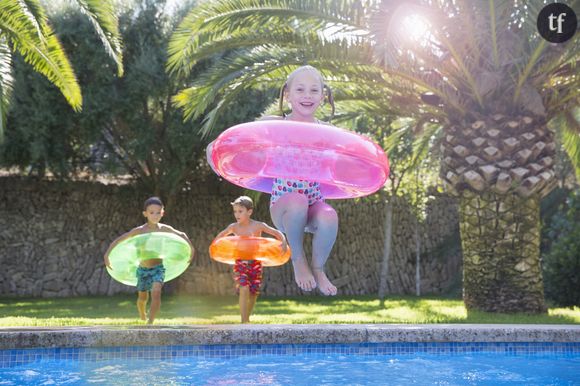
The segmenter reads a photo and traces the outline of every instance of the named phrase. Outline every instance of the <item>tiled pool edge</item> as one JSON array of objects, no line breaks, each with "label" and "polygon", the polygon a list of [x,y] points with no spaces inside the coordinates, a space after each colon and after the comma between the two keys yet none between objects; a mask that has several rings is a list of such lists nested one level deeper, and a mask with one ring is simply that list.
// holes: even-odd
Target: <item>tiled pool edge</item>
[{"label": "tiled pool edge", "polygon": [[580,342],[580,325],[493,325],[453,324],[419,325],[371,324],[333,325],[202,325],[180,326],[80,327],[44,328],[0,328],[0,349],[51,348],[82,348],[136,346],[218,345],[239,344],[315,344],[382,343],[413,342],[420,343],[443,342]]}]

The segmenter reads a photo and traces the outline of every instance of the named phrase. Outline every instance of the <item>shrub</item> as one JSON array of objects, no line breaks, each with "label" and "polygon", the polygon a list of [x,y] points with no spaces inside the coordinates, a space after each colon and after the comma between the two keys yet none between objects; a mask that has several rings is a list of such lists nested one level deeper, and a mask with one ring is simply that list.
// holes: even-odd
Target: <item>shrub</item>
[{"label": "shrub", "polygon": [[543,266],[546,296],[560,305],[567,306],[580,305],[580,190],[571,193],[559,213],[555,215],[549,228],[548,235],[552,241],[550,250],[544,255]]}]

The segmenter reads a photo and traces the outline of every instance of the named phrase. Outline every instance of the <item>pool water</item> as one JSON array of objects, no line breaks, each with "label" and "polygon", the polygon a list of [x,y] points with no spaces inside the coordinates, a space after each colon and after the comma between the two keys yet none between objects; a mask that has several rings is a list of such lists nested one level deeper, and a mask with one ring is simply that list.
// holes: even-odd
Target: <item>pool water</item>
[{"label": "pool water", "polygon": [[[61,384],[80,385],[93,384],[118,385],[342,385],[580,385],[580,344],[575,343],[538,347],[516,344],[478,344],[472,347],[459,344],[430,344],[426,346],[396,346],[397,350],[382,344],[340,345],[302,345],[204,346],[182,346],[96,349],[65,349],[9,350],[0,351],[0,385],[38,385]],[[6,362],[9,355],[14,360]]]}]

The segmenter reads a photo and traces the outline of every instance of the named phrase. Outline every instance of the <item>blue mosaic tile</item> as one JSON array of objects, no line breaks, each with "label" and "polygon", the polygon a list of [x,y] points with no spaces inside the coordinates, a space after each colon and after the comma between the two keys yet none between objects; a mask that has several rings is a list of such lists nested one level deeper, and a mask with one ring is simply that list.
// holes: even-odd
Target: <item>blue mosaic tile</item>
[{"label": "blue mosaic tile", "polygon": [[164,346],[111,347],[97,348],[45,348],[0,350],[0,367],[12,367],[40,361],[70,360],[77,361],[89,361],[93,362],[114,359],[128,360],[133,359],[152,359],[169,361],[184,357],[229,358],[244,356],[278,355],[327,354],[335,353],[347,355],[411,355],[419,353],[454,355],[461,355],[493,352],[509,356],[570,356],[580,354],[580,342],[539,342],[527,343],[517,342],[511,343],[476,342],[472,343],[372,343],[350,344],[286,344],[234,345]]}]

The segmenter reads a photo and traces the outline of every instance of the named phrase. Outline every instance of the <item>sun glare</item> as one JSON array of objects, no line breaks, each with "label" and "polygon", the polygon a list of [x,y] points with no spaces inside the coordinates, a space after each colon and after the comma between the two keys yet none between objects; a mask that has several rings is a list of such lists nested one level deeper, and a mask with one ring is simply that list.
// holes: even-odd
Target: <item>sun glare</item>
[{"label": "sun glare", "polygon": [[415,14],[415,15],[406,16],[402,23],[402,27],[409,39],[416,42],[427,39],[429,29],[429,25],[426,19],[423,17]]}]

